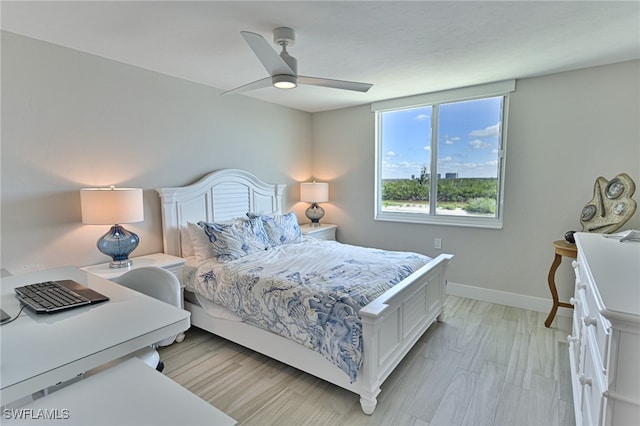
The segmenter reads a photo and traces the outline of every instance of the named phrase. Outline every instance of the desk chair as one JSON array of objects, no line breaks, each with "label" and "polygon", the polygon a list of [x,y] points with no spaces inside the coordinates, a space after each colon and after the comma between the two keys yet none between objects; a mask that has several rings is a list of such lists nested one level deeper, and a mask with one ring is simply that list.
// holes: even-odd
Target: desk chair
[{"label": "desk chair", "polygon": [[[134,290],[175,306],[181,308],[180,284],[176,276],[172,273],[164,269],[152,266],[148,266],[131,270],[114,280],[117,283]],[[175,341],[176,336],[173,336],[156,343],[141,353],[136,355],[148,365],[156,369],[161,372],[164,366],[156,349],[160,346],[167,346],[171,344]]]}]

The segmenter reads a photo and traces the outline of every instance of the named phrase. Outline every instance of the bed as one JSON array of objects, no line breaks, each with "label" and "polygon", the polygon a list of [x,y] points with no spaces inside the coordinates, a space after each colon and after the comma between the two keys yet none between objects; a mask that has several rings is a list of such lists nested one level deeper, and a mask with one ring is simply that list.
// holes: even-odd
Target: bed
[{"label": "bed", "polygon": [[[226,310],[212,311],[212,303],[191,295],[185,296],[185,308],[191,312],[191,321],[193,325],[358,394],[362,410],[366,414],[373,414],[382,384],[431,324],[444,320],[446,269],[453,256],[449,254],[441,254],[434,258],[429,258],[388,289],[382,292],[358,311],[362,354],[356,375],[350,374],[320,353],[300,343],[254,325],[235,316],[223,314]],[[287,185],[266,183],[246,171],[235,169],[223,169],[211,173],[195,183],[181,187],[157,189],[161,199],[164,249],[166,253],[189,259],[185,242],[189,237],[189,227],[198,222],[219,223],[252,214],[256,217],[282,212],[282,196]],[[317,245],[316,250],[322,250],[324,244],[335,250],[342,246],[336,242],[309,242]],[[187,269],[195,274],[196,266]],[[197,268],[205,267],[201,263]]]}]

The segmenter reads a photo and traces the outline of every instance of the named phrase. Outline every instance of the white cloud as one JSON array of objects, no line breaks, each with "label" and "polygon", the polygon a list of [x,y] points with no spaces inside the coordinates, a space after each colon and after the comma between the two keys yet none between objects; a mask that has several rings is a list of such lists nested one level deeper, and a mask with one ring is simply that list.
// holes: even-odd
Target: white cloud
[{"label": "white cloud", "polygon": [[393,151],[388,151],[385,155],[387,158],[391,158],[396,156],[396,153]]},{"label": "white cloud", "polygon": [[451,137],[445,136],[445,144],[450,145],[452,145],[456,142],[460,141],[460,137],[454,136],[456,137]]},{"label": "white cloud", "polygon": [[497,136],[499,135],[499,131],[500,123],[496,124],[485,128],[486,129],[474,130],[469,133],[470,138],[471,137],[492,137]]},{"label": "white cloud", "polygon": [[423,121],[430,120],[430,116],[426,114],[418,114],[415,118],[416,121]]},{"label": "white cloud", "polygon": [[470,147],[475,150],[488,148],[492,145],[479,139],[475,139],[471,141],[470,140],[469,145]]},{"label": "white cloud", "polygon": [[423,165],[412,161],[405,161],[395,162],[383,161],[383,167],[382,174],[384,179],[399,178],[407,178],[413,175],[418,175]]},{"label": "white cloud", "polygon": [[488,161],[481,164],[481,167],[497,167],[498,163],[498,161],[496,160],[490,160],[492,161]]},{"label": "white cloud", "polygon": [[[441,158],[439,161],[445,170],[440,169],[442,173],[447,171],[454,172],[459,172],[463,176],[471,177],[466,172],[471,170],[475,170],[473,177],[487,176],[491,177],[495,177],[495,171],[498,164],[497,160],[492,160],[480,163],[476,162],[461,162],[444,164],[444,160],[450,160],[450,158]],[[480,172],[485,169],[486,173]]]}]

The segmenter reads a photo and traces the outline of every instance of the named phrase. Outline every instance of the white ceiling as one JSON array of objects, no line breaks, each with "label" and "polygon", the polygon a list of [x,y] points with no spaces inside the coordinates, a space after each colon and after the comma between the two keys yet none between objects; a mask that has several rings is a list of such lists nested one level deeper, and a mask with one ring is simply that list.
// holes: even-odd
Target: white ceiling
[{"label": "white ceiling", "polygon": [[258,32],[271,42],[273,28],[287,26],[296,29],[297,41],[288,51],[298,59],[299,73],[303,75],[366,82],[375,85],[366,94],[326,88],[303,86],[287,91],[270,87],[235,96],[249,96],[309,112],[329,110],[392,98],[514,78],[528,77],[640,58],[640,2],[593,1],[515,1],[509,2],[463,1],[335,1],[256,2],[234,1],[126,1],[122,2],[84,1],[3,1],[1,7],[1,29],[226,90],[266,77],[267,73],[240,35],[241,30]]}]

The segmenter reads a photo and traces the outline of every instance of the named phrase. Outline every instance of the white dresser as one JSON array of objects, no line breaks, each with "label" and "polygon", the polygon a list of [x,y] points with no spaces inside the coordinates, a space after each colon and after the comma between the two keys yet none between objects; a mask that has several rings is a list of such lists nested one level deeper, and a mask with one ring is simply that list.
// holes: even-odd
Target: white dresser
[{"label": "white dresser", "polygon": [[570,302],[574,305],[573,327],[572,334],[568,337],[576,425],[640,425],[640,242],[623,242],[598,234],[576,233],[578,257],[573,263],[576,276],[575,294]]}]

